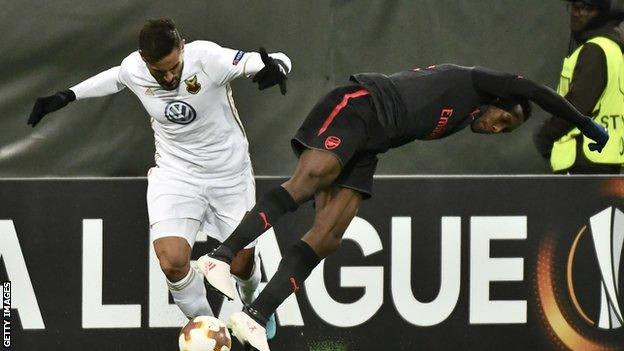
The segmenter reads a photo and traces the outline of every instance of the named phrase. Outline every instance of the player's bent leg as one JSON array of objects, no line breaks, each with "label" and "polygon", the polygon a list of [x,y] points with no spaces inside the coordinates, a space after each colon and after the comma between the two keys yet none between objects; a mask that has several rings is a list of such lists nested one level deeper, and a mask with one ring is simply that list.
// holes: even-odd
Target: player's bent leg
[{"label": "player's bent leg", "polygon": [[185,315],[190,319],[198,316],[205,315],[212,316],[213,314],[206,298],[206,291],[203,281],[202,275],[194,269],[190,268],[190,247],[184,238],[177,237],[166,237],[155,240],[154,247],[162,269],[167,278],[167,284],[170,291],[176,304]]},{"label": "player's bent leg", "polygon": [[[321,187],[327,187],[340,173],[341,168],[340,163],[336,157],[329,153],[316,150],[306,150],[300,157],[296,170],[292,178],[282,186],[276,187],[260,199],[252,209],[243,219],[236,229],[223,243],[212,252],[200,258],[199,267],[210,285],[230,299],[234,298],[235,291],[229,277],[230,265],[236,253],[272,227],[272,223],[276,221],[284,214],[295,210]],[[296,198],[289,192],[296,193]]]},{"label": "player's bent leg", "polygon": [[301,155],[292,177],[281,186],[286,189],[296,202],[300,204],[306,201],[316,194],[317,192],[330,186],[340,173],[342,168],[337,157],[329,152],[311,149],[307,149]]},{"label": "player's bent leg", "polygon": [[294,245],[286,252],[275,274],[258,298],[250,305],[250,309],[256,310],[261,317],[269,316],[292,293],[298,291],[301,285],[320,261],[333,252],[340,246],[341,238],[349,224],[356,214],[362,201],[361,195],[350,189],[333,186],[319,193],[316,197],[316,213],[313,227]]},{"label": "player's bent leg", "polygon": [[320,189],[328,187],[340,173],[341,167],[337,157],[330,153],[317,150],[307,150],[302,153],[294,173],[290,180],[280,186],[273,189],[259,200],[252,210],[248,213],[230,236],[210,256],[230,263],[236,253],[252,242],[268,229],[284,214],[295,210],[302,203],[308,200]]},{"label": "player's bent leg", "polygon": [[357,213],[362,202],[362,198],[361,194],[351,189],[334,186],[322,192],[319,192],[315,197],[316,214],[313,226],[311,230],[303,236],[302,240],[306,242],[315,252],[322,259],[328,256],[334,252],[339,248],[343,235],[350,223]]},{"label": "player's bent leg", "polygon": [[[206,291],[202,275],[190,266],[191,244],[194,242],[187,237],[194,237],[199,227],[199,221],[188,219],[176,219],[154,224],[151,228],[154,248],[162,270],[165,274],[168,287],[176,304],[189,319],[202,315],[212,316],[213,314],[206,297]],[[177,227],[181,236],[168,236],[168,232]]]},{"label": "player's bent leg", "polygon": [[268,345],[267,341],[260,336],[264,332],[268,318],[289,295],[298,291],[301,285],[321,260],[339,247],[342,236],[349,224],[356,214],[362,201],[361,195],[353,190],[334,186],[320,192],[316,197],[317,211],[314,224],[310,231],[286,252],[280,264],[276,273],[256,300],[243,311],[249,318],[239,315],[233,316],[229,321],[236,329],[235,336],[244,344],[246,343],[261,350]]}]

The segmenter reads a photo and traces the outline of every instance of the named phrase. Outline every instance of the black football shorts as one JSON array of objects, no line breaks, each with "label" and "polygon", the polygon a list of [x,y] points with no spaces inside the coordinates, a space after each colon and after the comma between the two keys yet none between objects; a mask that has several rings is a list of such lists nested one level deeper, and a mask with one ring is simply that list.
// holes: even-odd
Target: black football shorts
[{"label": "black football shorts", "polygon": [[377,127],[375,108],[368,91],[357,85],[349,85],[336,88],[323,97],[313,108],[291,141],[292,147],[298,158],[305,149],[315,149],[331,153],[338,159],[342,167],[342,171],[333,183],[339,186],[352,189],[362,194],[363,198],[368,200],[372,195],[372,185],[378,159],[375,151],[368,148],[370,137],[369,129]]}]

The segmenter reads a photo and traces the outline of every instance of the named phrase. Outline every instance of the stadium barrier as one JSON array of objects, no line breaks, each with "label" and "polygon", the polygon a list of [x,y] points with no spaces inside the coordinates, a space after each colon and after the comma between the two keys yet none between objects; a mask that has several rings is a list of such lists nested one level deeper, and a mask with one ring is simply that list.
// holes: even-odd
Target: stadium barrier
[{"label": "stadium barrier", "polygon": [[[624,333],[622,319],[624,281],[622,251],[624,236],[624,179],[617,177],[378,177],[375,182],[373,199],[366,201],[346,233],[341,249],[320,264],[299,292],[288,299],[277,311],[281,326],[271,346],[273,350],[549,350],[567,347],[574,350],[623,350]],[[3,283],[3,350],[176,350],[178,333],[185,320],[170,298],[149,241],[144,178],[120,179],[0,180],[0,279]],[[263,262],[263,281],[275,272],[283,251],[303,234],[309,226],[315,209],[308,203],[293,214],[287,215],[262,237],[259,245]],[[223,318],[240,308],[240,301],[226,302],[210,294],[211,307]],[[281,178],[259,178],[257,184],[259,196],[282,182]],[[202,255],[211,246],[201,232],[192,257]]]}]

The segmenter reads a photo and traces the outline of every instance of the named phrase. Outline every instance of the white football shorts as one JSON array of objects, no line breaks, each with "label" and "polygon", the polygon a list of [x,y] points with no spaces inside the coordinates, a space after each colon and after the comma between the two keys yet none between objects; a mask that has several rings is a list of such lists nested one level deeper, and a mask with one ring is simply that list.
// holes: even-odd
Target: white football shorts
[{"label": "white football shorts", "polygon": [[[159,167],[153,167],[148,174],[147,204],[150,224],[151,241],[168,236],[175,236],[184,237],[193,248],[198,230],[222,243],[233,232],[244,216],[255,204],[255,181],[251,167],[229,178],[209,179],[203,179]],[[257,240],[249,244],[246,248],[255,247]],[[187,218],[199,221],[200,225],[196,225]]]}]

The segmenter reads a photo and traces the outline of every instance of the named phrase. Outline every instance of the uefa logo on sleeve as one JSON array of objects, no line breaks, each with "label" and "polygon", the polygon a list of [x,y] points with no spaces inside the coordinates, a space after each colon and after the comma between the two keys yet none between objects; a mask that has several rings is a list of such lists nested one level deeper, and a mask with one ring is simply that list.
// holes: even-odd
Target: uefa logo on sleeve
[{"label": "uefa logo on sleeve", "polygon": [[188,124],[194,121],[196,117],[196,112],[192,106],[184,102],[180,101],[174,101],[167,104],[165,110],[165,115],[168,120],[174,123],[179,124]]}]

